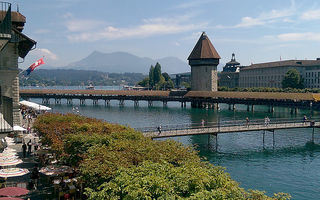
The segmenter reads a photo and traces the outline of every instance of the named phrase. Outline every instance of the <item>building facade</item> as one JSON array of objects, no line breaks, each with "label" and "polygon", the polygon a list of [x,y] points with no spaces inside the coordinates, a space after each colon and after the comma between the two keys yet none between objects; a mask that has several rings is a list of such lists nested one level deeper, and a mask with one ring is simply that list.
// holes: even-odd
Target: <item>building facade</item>
[{"label": "building facade", "polygon": [[315,60],[289,60],[273,62],[254,64],[241,68],[239,75],[239,87],[245,88],[250,87],[265,87],[282,88],[282,82],[288,70],[292,69],[296,69],[300,74],[301,78],[303,78],[304,82],[304,86],[307,88],[320,88],[320,58]]},{"label": "building facade", "polygon": [[196,91],[217,91],[217,66],[219,62],[220,57],[205,32],[203,32],[195,46],[193,50],[188,58],[191,69],[191,90]]},{"label": "building facade", "polygon": [[37,43],[22,33],[22,32],[26,19],[21,13],[17,12],[11,12],[11,3],[1,3],[0,18],[0,132],[8,131],[8,125],[13,128],[13,125],[20,125],[19,98],[19,81],[18,76],[19,72],[18,65],[18,57],[24,58],[27,54],[34,46]]},{"label": "building facade", "polygon": [[219,74],[219,79],[218,81],[219,87],[223,87],[234,88],[239,87],[239,77],[240,67],[241,67],[239,62],[237,62],[235,58],[235,54],[233,52],[231,60],[223,67],[223,71],[220,73]]}]

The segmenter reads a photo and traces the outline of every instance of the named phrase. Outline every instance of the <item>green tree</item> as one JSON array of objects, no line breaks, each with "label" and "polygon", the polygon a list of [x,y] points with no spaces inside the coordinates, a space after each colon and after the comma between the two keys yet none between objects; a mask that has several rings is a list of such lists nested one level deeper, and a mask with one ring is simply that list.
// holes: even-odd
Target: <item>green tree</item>
[{"label": "green tree", "polygon": [[153,65],[152,64],[149,70],[149,85],[152,89],[155,85],[154,76],[154,73],[155,69]]},{"label": "green tree", "polygon": [[157,62],[154,69],[154,83],[156,84],[160,82],[162,76],[161,71],[161,65]]},{"label": "green tree", "polygon": [[159,199],[163,200],[168,199],[190,199],[199,200],[213,199],[246,200],[283,200],[290,199],[289,195],[281,193],[275,194],[273,198],[268,197],[263,192],[251,190],[252,191],[247,192],[242,188],[240,188],[237,182],[233,181],[227,173],[224,173],[223,168],[205,164],[200,165],[189,162],[181,166],[175,166],[167,162],[154,163],[147,161],[140,165],[129,168],[121,168],[116,172],[114,177],[110,182],[106,182],[99,187],[97,191],[87,188],[87,193],[89,200],[118,199],[137,199],[141,200],[154,199]]},{"label": "green tree", "polygon": [[282,82],[282,87],[285,88],[301,88],[303,85],[302,81],[303,81],[300,76],[300,73],[295,69],[289,69],[285,75],[285,76]]},{"label": "green tree", "polygon": [[141,81],[137,83],[139,85],[143,87],[149,87],[150,80],[149,77],[144,78],[142,81]]},{"label": "green tree", "polygon": [[163,78],[164,76],[165,81],[167,81],[171,80],[170,76],[169,75],[167,72],[163,72],[165,73],[162,73]]}]

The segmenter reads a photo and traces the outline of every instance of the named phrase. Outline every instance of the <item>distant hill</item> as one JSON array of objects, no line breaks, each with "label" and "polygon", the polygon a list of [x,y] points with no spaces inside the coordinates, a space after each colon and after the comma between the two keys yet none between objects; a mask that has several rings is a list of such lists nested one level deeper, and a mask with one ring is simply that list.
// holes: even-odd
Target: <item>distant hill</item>
[{"label": "distant hill", "polygon": [[19,79],[20,77],[20,86],[37,86],[35,85],[43,86],[53,86],[57,85],[66,86],[81,86],[81,85],[85,86],[91,83],[94,85],[102,85],[107,86],[124,84],[122,85],[134,85],[146,77],[141,73],[110,73],[95,71],[91,70],[91,71],[84,70],[62,69],[38,69],[34,71],[28,76],[25,76],[25,73],[20,74]]},{"label": "distant hill", "polygon": [[69,69],[88,70],[93,70],[112,73],[118,73],[131,72],[142,73],[147,74],[151,65],[155,65],[158,61],[162,67],[162,71],[170,74],[175,73],[179,73],[183,72],[190,71],[190,66],[185,62],[175,57],[167,57],[156,60],[150,58],[144,57],[139,57],[129,53],[124,52],[104,53],[95,51],[85,58],[79,61],[70,64],[65,67]]}]

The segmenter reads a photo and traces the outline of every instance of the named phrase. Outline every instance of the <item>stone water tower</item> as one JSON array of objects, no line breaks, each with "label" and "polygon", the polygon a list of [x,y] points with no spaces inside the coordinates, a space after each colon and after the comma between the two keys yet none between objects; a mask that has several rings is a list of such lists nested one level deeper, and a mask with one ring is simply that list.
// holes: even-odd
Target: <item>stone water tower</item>
[{"label": "stone water tower", "polygon": [[19,79],[18,58],[24,59],[30,50],[35,46],[36,42],[31,39],[22,33],[26,19],[19,11],[11,11],[11,4],[6,2],[0,2],[0,132],[7,132],[11,130],[14,125],[21,125],[19,107]]},{"label": "stone water tower", "polygon": [[220,56],[210,41],[208,37],[205,32],[203,32],[191,53],[189,57],[188,56],[189,64],[191,67],[191,91],[217,91],[217,78],[218,80],[217,71],[217,66],[219,63]]}]

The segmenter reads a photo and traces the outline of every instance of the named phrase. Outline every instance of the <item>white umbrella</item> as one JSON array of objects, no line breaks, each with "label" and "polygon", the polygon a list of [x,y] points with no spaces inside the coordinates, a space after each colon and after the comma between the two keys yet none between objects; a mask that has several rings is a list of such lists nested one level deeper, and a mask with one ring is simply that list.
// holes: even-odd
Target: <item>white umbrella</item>
[{"label": "white umbrella", "polygon": [[0,160],[4,160],[8,159],[17,158],[18,157],[16,153],[14,152],[6,152],[4,153],[0,153]]},{"label": "white umbrella", "polygon": [[3,153],[12,152],[14,152],[15,154],[16,150],[15,149],[7,147],[7,148],[4,149]]},{"label": "white umbrella", "polygon": [[0,177],[5,177],[3,178],[12,177],[21,176],[26,174],[30,172],[29,171],[28,169],[18,168],[8,168],[4,169],[0,169]]},{"label": "white umbrella", "polygon": [[25,131],[28,130],[24,128],[16,125],[14,126],[13,127],[13,131]]},{"label": "white umbrella", "polygon": [[73,171],[74,170],[70,167],[68,166],[60,166],[51,165],[44,167],[39,170],[39,172],[49,176],[54,175],[58,175],[64,173],[72,173]]},{"label": "white umbrella", "polygon": [[21,159],[17,159],[13,158],[15,159],[1,160],[0,161],[0,166],[4,167],[5,166],[10,166],[17,165],[23,162]]}]

